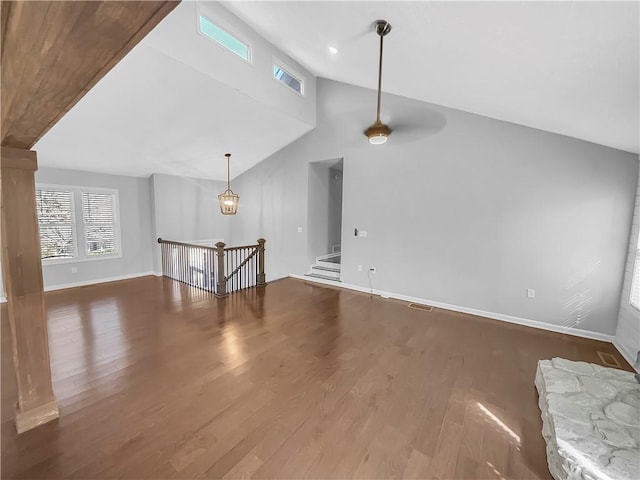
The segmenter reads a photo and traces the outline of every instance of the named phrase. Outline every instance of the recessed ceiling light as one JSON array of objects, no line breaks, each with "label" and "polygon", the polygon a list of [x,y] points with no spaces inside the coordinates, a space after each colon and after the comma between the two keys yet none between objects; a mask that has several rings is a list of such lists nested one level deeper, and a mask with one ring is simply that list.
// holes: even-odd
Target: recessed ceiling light
[{"label": "recessed ceiling light", "polygon": [[338,53],[338,49],[337,48],[333,46],[329,46],[328,48],[330,53],[333,55],[336,55]]}]

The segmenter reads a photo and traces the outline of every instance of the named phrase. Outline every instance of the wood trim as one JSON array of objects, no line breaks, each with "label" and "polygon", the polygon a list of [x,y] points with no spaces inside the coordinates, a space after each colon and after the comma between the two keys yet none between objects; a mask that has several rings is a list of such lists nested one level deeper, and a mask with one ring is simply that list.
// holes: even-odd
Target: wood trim
[{"label": "wood trim", "polygon": [[5,36],[7,31],[8,19],[10,14],[11,6],[12,2],[8,1],[3,1],[0,3],[1,7],[0,17],[1,23],[1,48],[3,52],[4,50],[5,40]]},{"label": "wood trim", "polygon": [[2,1],[1,116],[2,130],[1,145],[29,149],[180,2],[158,0],[117,2],[111,1],[60,1],[50,0],[34,2],[22,1]]},{"label": "wood trim", "polygon": [[28,150],[8,147],[1,147],[0,162],[1,169],[11,168],[9,169],[37,170],[37,157],[35,151]]},{"label": "wood trim", "polygon": [[257,244],[253,245],[238,246],[230,247],[225,247],[224,251],[230,251],[243,249],[258,248],[259,248],[259,244]]},{"label": "wood trim", "polygon": [[22,167],[25,158],[35,160],[35,153],[26,151],[22,153],[9,149],[7,158],[13,159],[18,168],[0,168],[1,192],[1,208],[2,268],[7,300],[8,320],[11,333],[11,343],[18,396],[18,415],[16,425],[19,431],[34,427],[54,417],[55,398],[52,386],[47,325],[44,302],[41,256],[36,209],[34,170]]},{"label": "wood trim", "polygon": [[164,244],[180,246],[185,246],[190,247],[207,249],[215,252],[218,250],[214,247],[209,247],[211,246],[192,244],[183,242],[175,241],[165,240],[161,238],[158,238],[157,241],[160,244]]},{"label": "wood trim", "polygon": [[38,426],[59,418],[59,411],[56,402],[54,401],[24,412],[16,411],[16,425],[17,433],[19,434],[32,429]]},{"label": "wood trim", "polygon": [[77,94],[68,104],[42,131],[29,147],[30,148],[45,134],[91,89],[118,63],[125,57],[127,53],[131,50],[179,4],[181,0],[172,0],[164,3],[158,8],[154,14],[150,16],[148,20],[115,54],[91,79]]}]

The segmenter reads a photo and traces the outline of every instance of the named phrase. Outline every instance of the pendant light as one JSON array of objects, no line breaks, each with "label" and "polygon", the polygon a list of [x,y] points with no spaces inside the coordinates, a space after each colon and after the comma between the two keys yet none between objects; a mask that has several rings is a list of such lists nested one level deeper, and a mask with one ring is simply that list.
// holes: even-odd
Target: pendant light
[{"label": "pendant light", "polygon": [[377,107],[376,121],[364,132],[368,138],[370,143],[375,145],[387,143],[386,142],[392,130],[389,127],[381,122],[380,117],[381,95],[382,70],[383,48],[383,39],[391,30],[391,24],[384,20],[379,20],[374,23],[376,33],[380,36],[379,68],[378,73],[378,84]]},{"label": "pendant light", "polygon": [[232,154],[228,153],[224,155],[227,159],[227,188],[225,192],[218,195],[219,204],[222,215],[235,215],[237,212],[239,200],[239,195],[235,194],[230,188],[230,158]]}]

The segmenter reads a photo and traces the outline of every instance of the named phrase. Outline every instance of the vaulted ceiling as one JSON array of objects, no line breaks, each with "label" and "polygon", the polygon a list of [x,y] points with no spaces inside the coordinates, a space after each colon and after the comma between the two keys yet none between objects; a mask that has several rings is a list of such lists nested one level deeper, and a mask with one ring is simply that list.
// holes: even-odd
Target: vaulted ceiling
[{"label": "vaulted ceiling", "polygon": [[[392,23],[393,29],[385,41],[383,91],[573,137],[627,151],[639,152],[638,2],[306,2],[237,2],[183,2],[170,14],[35,145],[41,165],[138,176],[160,173],[221,179],[226,177],[224,153],[231,151],[233,178],[315,127],[315,75],[369,88],[376,88],[378,40],[370,25],[380,17]],[[197,31],[197,15],[203,11],[256,48],[254,63],[245,63]],[[277,84],[271,76],[272,60],[282,57],[307,77],[308,94],[304,98]],[[330,53],[329,46],[337,48],[337,54]]]},{"label": "vaulted ceiling", "polygon": [[[271,42],[304,64],[316,75],[365,87],[376,88],[377,60],[377,38],[369,26],[377,19],[386,19],[394,28],[385,40],[384,91],[573,137],[636,153],[639,149],[639,2],[390,2],[337,2],[225,2],[226,6]],[[339,50],[335,56],[329,53],[329,45]]]}]

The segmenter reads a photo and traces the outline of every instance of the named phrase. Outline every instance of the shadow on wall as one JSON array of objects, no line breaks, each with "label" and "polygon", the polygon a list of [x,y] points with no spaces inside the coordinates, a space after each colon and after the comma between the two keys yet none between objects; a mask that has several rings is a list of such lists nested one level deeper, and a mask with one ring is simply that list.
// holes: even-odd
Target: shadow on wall
[{"label": "shadow on wall", "polygon": [[601,260],[595,260],[582,269],[584,270],[567,282],[567,287],[568,297],[562,307],[565,317],[562,326],[568,331],[575,327],[579,326],[581,323],[589,318],[591,313],[591,305],[593,301],[590,289],[585,286],[586,281],[591,275],[596,273],[601,264]]}]

